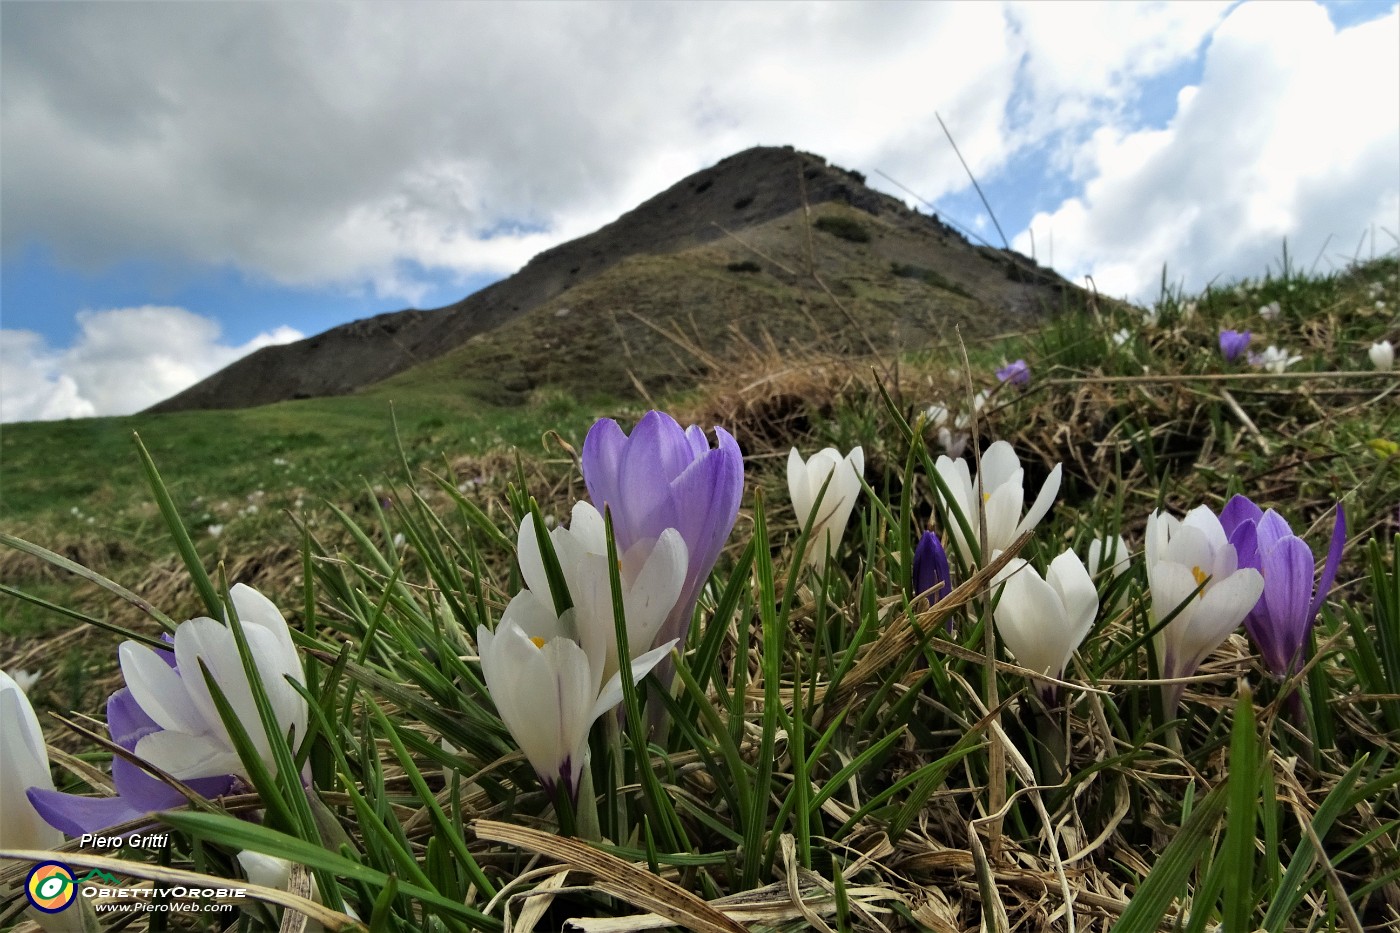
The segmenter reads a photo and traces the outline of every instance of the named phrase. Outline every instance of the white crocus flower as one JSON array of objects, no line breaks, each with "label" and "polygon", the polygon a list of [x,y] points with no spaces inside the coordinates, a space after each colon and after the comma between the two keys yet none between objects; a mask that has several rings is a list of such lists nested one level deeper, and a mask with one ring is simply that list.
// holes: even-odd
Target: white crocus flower
[{"label": "white crocus flower", "polygon": [[[1060,679],[1073,653],[1091,630],[1099,607],[1098,595],[1088,571],[1077,556],[1067,550],[1051,561],[1044,579],[1024,560],[1015,557],[997,574],[997,581],[1003,584],[994,614],[997,632],[1021,666]],[[1036,687],[1047,703],[1053,700],[1057,689],[1054,684],[1038,683]]]},{"label": "white crocus flower", "polygon": [[38,720],[26,695],[14,678],[0,669],[0,848],[51,850],[63,843],[63,835],[43,821],[29,801],[26,792],[31,786],[54,791],[44,736]]},{"label": "white crocus flower", "polygon": [[1262,353],[1250,353],[1250,361],[1252,365],[1273,373],[1282,373],[1293,364],[1303,360],[1300,355],[1290,355],[1286,349],[1282,349],[1270,344]]},{"label": "white crocus flower", "polygon": [[[236,857],[248,881],[253,884],[277,890],[290,891],[293,865],[289,860],[243,849]],[[310,879],[311,897],[316,903],[325,905],[316,879],[313,875]],[[309,919],[304,928],[304,933],[317,933],[324,929],[323,924]],[[361,919],[354,908],[347,904],[344,908],[346,914],[356,920]]]},{"label": "white crocus flower", "polygon": [[1368,350],[1369,359],[1376,370],[1389,371],[1394,367],[1395,352],[1390,340],[1383,340],[1372,345]]},{"label": "white crocus flower", "polygon": [[[150,647],[134,641],[123,642],[119,650],[122,672],[133,699],[162,729],[141,738],[134,749],[138,756],[181,780],[232,774],[248,778],[201,671],[203,663],[269,768],[275,770],[269,739],[262,725],[232,630],[226,622],[203,617],[181,623],[174,634],[174,667]],[[304,684],[302,666],[286,623],[273,603],[251,588],[238,583],[230,594],[280,731],[295,743],[307,733],[307,703],[288,680]]]},{"label": "white crocus flower", "polygon": [[1121,347],[1132,339],[1132,331],[1128,328],[1122,328],[1111,335],[1112,341],[1115,346]]},{"label": "white crocus flower", "polygon": [[[795,447],[791,449],[787,464],[789,489],[799,524],[803,525],[812,517],[812,527],[805,558],[809,565],[818,568],[823,566],[829,553],[833,553],[843,535],[852,510],[860,493],[864,466],[863,448],[856,446],[844,458],[836,448],[822,449],[805,462]],[[813,509],[824,484],[827,488],[821,500],[819,513],[813,517]]]},{"label": "white crocus flower", "polygon": [[[934,466],[952,500],[944,498],[944,506],[962,514],[971,533],[970,541],[964,536],[961,525],[954,517],[948,521],[954,544],[967,567],[975,564],[974,551],[987,554],[1007,549],[1017,536],[1035,527],[1051,507],[1060,487],[1062,467],[1057,463],[1047,478],[1030,509],[1021,517],[1024,501],[1023,483],[1024,471],[1012,446],[1007,441],[996,441],[983,452],[975,484],[965,460],[940,456]],[[982,540],[982,513],[986,518],[985,541]]]},{"label": "white crocus flower", "polygon": [[1101,569],[1111,568],[1112,577],[1116,578],[1126,571],[1130,564],[1130,552],[1124,539],[1121,535],[1114,537],[1105,537],[1093,540],[1088,547],[1087,560],[1087,568],[1091,577],[1098,578]]},{"label": "white crocus flower", "polygon": [[1281,307],[1279,302],[1276,300],[1258,308],[1258,313],[1263,319],[1271,321],[1277,318],[1281,313]]},{"label": "white crocus flower", "polygon": [[[1157,633],[1155,641],[1163,679],[1189,676],[1242,621],[1259,600],[1264,584],[1261,574],[1252,568],[1238,568],[1236,549],[1228,541],[1218,517],[1205,506],[1199,506],[1180,520],[1164,512],[1154,512],[1147,521],[1145,548],[1153,625],[1180,609],[1170,623]],[[1174,709],[1184,688],[1174,684],[1166,689],[1169,708]]]},{"label": "white crocus flower", "polygon": [[[593,505],[582,500],[573,506],[569,528],[555,526],[549,535],[574,608],[567,621],[572,624],[562,632],[556,632],[558,619],[534,523],[528,515],[520,525],[517,550],[522,576],[527,587],[512,599],[503,618],[516,620],[529,637],[565,634],[581,646],[596,669],[599,686],[620,669],[607,552],[606,527],[602,516]],[[655,541],[639,541],[619,557],[622,599],[631,658],[635,658],[652,648],[658,633],[682,593],[688,566],[688,549],[679,531],[668,527]]]},{"label": "white crocus flower", "polygon": [[[571,798],[577,799],[579,780],[587,756],[589,731],[597,719],[614,708],[624,698],[620,671],[602,682],[601,672],[584,648],[561,631],[569,625],[569,619],[555,619],[556,633],[529,635],[508,611],[495,633],[478,626],[477,641],[484,680],[501,717],[551,796],[562,783]],[[674,639],[632,660],[630,667],[634,681],[642,679],[676,644]]]},{"label": "white crocus flower", "polygon": [[970,437],[969,428],[973,417],[982,411],[991,395],[986,389],[975,394],[972,399],[971,412],[965,411],[961,412],[954,417],[946,406],[938,403],[929,406],[924,413],[925,423],[936,429],[939,445],[947,456],[955,458],[960,457]]}]

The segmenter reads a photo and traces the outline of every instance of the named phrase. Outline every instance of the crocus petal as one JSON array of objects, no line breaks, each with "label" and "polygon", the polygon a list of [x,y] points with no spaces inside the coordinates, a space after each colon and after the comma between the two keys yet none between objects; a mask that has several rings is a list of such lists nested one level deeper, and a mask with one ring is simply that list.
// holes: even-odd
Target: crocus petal
[{"label": "crocus petal", "polygon": [[1183,529],[1194,529],[1204,536],[1206,546],[1212,551],[1220,549],[1228,544],[1227,537],[1218,517],[1210,510],[1208,506],[1202,505],[1188,512],[1181,522]]},{"label": "crocus petal", "polygon": [[545,596],[551,595],[540,543],[537,537],[532,515],[527,515],[522,519],[517,535],[517,559],[525,586],[533,592]]},{"label": "crocus petal", "polygon": [[688,573],[686,591],[678,605],[688,604],[693,610],[691,594],[696,593],[707,578],[734,526],[743,492],[743,457],[734,438],[722,428],[715,427],[717,446],[703,453],[671,482],[671,494],[674,502],[682,504],[709,503],[705,508],[676,508],[674,525],[685,540],[690,564],[696,569]]},{"label": "crocus petal", "polygon": [[573,618],[572,610],[565,613],[566,619],[557,615],[547,592],[543,595],[526,588],[512,598],[502,615],[502,623],[509,621],[514,623],[529,637],[548,641],[560,636],[573,637],[571,627],[563,623]]},{"label": "crocus petal", "polygon": [[[683,431],[672,418],[654,410],[643,417],[629,438],[622,455],[619,474],[620,500],[606,503],[614,512],[614,526],[619,545],[623,549],[630,547],[640,537],[647,536],[643,530],[649,515],[673,511],[669,483],[691,462],[690,447]],[[663,527],[675,527],[672,520]]]},{"label": "crocus petal", "polygon": [[1311,625],[1308,609],[1312,590],[1313,565],[1311,552],[1300,538],[1289,537],[1269,550],[1261,552],[1261,570],[1265,585],[1261,598],[1244,620],[1246,628],[1258,646],[1268,668],[1280,676],[1292,670]]},{"label": "crocus petal", "polygon": [[[617,671],[603,687],[591,709],[590,724],[602,715],[615,707],[622,701],[624,694],[620,671]],[[677,643],[673,641],[669,641],[634,659],[630,665],[633,681],[638,683],[671,652]]]},{"label": "crocus petal", "polygon": [[1021,666],[1043,673],[1058,676],[1057,666],[1063,653],[1063,642],[1066,623],[1064,608],[1059,602],[1052,587],[1039,577],[1029,565],[1017,559],[1006,567],[1014,571],[1006,579],[994,613],[998,633]]},{"label": "crocus petal", "polygon": [[1056,591],[1057,597],[1064,607],[1066,618],[1071,627],[1070,638],[1075,648],[1087,636],[1091,628],[1099,606],[1098,593],[1086,567],[1072,551],[1067,550],[1054,558],[1047,569],[1046,580]]},{"label": "crocus petal", "polygon": [[35,788],[28,790],[28,798],[33,807],[49,826],[66,835],[77,837],[90,833],[95,834],[110,827],[137,819],[149,811],[133,806],[131,802],[121,797],[88,797]]},{"label": "crocus petal", "polygon": [[[191,705],[188,692],[181,673],[176,671],[165,659],[158,657],[156,650],[138,642],[126,641],[119,646],[119,658],[124,680],[134,699],[144,712],[162,728],[197,734],[204,732],[209,726],[202,709]],[[199,669],[194,667],[196,677]]]},{"label": "crocus petal", "polygon": [[279,656],[296,658],[296,650],[285,619],[272,601],[246,584],[239,583],[230,588],[230,596],[239,620],[245,627],[254,626],[271,634]]},{"label": "crocus petal", "polygon": [[794,504],[794,510],[800,521],[804,522],[811,513],[813,505],[813,498],[808,481],[807,466],[796,447],[792,447],[787,462],[787,475],[789,492]]},{"label": "crocus petal", "polygon": [[182,781],[192,779],[244,773],[244,768],[238,755],[232,748],[207,736],[196,736],[164,730],[148,735],[139,740],[134,751],[137,756]]},{"label": "crocus petal", "polygon": [[242,850],[236,855],[248,881],[254,884],[280,890],[286,890],[290,883],[292,863],[288,860],[246,850]]},{"label": "crocus petal", "polygon": [[980,459],[979,470],[983,494],[987,494],[1015,479],[1017,486],[1022,485],[1018,475],[1022,472],[1020,460],[1009,441],[999,440],[989,445]]},{"label": "crocus petal", "polygon": [[1264,517],[1261,508],[1245,496],[1237,494],[1230,499],[1223,508],[1219,517],[1220,523],[1228,535],[1232,534],[1236,528],[1245,523],[1250,522],[1256,523]]},{"label": "crocus petal", "polygon": [[52,793],[54,785],[50,774],[46,744],[39,722],[25,693],[9,674],[0,670],[0,724],[4,725],[0,738],[0,848],[37,849],[53,849],[62,843],[61,835],[32,802],[34,793]]},{"label": "crocus petal", "polygon": [[[1053,560],[1044,579],[1022,559],[1015,558],[996,576],[998,581],[1005,580],[994,611],[997,632],[1022,666],[1057,678],[1061,677],[1073,653],[1092,628],[1098,609],[1097,591],[1082,562],[1071,551],[1065,551]],[[1037,689],[1048,702],[1057,692],[1053,685],[1040,684]]]},{"label": "crocus petal", "polygon": [[732,530],[742,496],[743,482],[743,461],[737,445],[728,433],[715,428],[721,445],[702,455],[673,481],[671,491],[676,502],[709,502],[709,509],[678,510],[676,527],[685,539],[693,561],[697,554],[705,566],[711,567]]},{"label": "crocus petal", "polygon": [[[260,721],[256,707],[248,690],[241,660],[233,634],[224,624],[208,618],[189,620],[177,628],[176,636],[176,656],[187,696],[206,724],[200,733],[217,734],[226,732],[201,668],[205,667],[224,693],[235,716],[243,723],[260,754],[270,757],[270,750],[260,728],[255,728]],[[241,679],[244,690],[235,688]]]},{"label": "crocus petal", "polygon": [[1208,587],[1203,593],[1193,618],[1197,623],[1193,628],[1193,635],[1200,649],[1196,654],[1203,658],[1240,625],[1245,616],[1258,601],[1264,585],[1262,576],[1251,568],[1245,568]]},{"label": "crocus petal", "polygon": [[1016,536],[1037,526],[1047,513],[1053,504],[1061,484],[1062,478],[1062,464],[1057,463],[1048,476],[1035,500],[1027,512],[1025,517],[1016,528]]},{"label": "crocus petal", "polygon": [[1113,577],[1117,577],[1127,570],[1131,561],[1131,553],[1124,539],[1120,536],[1097,538],[1090,542],[1087,553],[1086,567],[1091,577],[1098,577],[1101,571],[1110,570]]},{"label": "crocus petal", "polygon": [[1236,549],[1238,565],[1258,569],[1260,565],[1258,534],[1258,522],[1250,520],[1240,524],[1229,534],[1229,544]]},{"label": "crocus petal", "polygon": [[604,502],[618,502],[621,498],[621,491],[617,484],[622,453],[627,441],[627,436],[614,419],[600,419],[590,429],[585,439],[581,460],[582,470],[590,498],[595,505],[601,507]]},{"label": "crocus petal", "polygon": [[986,551],[1005,550],[1016,537],[1016,526],[1024,505],[1024,496],[1021,483],[1021,471],[1017,470],[1012,479],[990,488],[983,507],[985,515],[985,532],[983,546]]},{"label": "crocus petal", "polygon": [[113,741],[129,751],[134,749],[135,739],[130,737],[140,734],[145,734],[160,728],[158,724],[144,711],[136,701],[129,688],[122,688],[110,696],[106,708],[108,730]]},{"label": "crocus petal", "polygon": [[1293,533],[1286,520],[1274,510],[1270,508],[1257,523],[1257,536],[1258,546],[1261,551],[1271,550],[1286,538],[1294,537]]},{"label": "crocus petal", "polygon": [[629,624],[629,639],[634,638],[632,625],[636,625],[634,651],[650,646],[665,619],[675,605],[685,582],[688,559],[686,544],[679,531],[667,529],[650,549],[640,570],[624,595],[625,614]]}]

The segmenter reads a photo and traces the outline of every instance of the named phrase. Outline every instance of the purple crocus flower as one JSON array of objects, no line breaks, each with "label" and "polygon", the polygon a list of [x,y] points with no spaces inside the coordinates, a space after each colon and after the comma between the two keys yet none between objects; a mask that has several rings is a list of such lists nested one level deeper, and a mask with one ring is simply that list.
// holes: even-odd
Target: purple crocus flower
[{"label": "purple crocus flower", "polygon": [[[115,797],[87,797],[38,788],[28,789],[29,800],[41,817],[53,827],[72,837],[100,833],[107,828],[134,820],[150,813],[185,806],[186,800],[181,793],[120,756],[113,756],[112,779],[117,793]],[[129,752],[133,752],[142,737],[162,730],[134,700],[129,689],[123,688],[110,697],[107,706],[108,729],[114,743]],[[183,783],[202,796],[213,798],[230,792],[236,779],[231,775],[189,779]],[[159,652],[174,667],[174,652]]]},{"label": "purple crocus flower", "polygon": [[949,562],[946,552],[937,535],[930,531],[925,531],[918,542],[913,557],[912,574],[914,596],[926,596],[931,606],[947,595],[953,589]]},{"label": "purple crocus flower", "polygon": [[1009,382],[1018,386],[1026,386],[1030,380],[1030,368],[1024,359],[1018,359],[1008,365],[997,370],[995,375],[1000,382]]},{"label": "purple crocus flower", "polygon": [[[693,425],[683,430],[669,414],[650,410],[627,436],[613,419],[600,419],[589,431],[583,446],[582,471],[591,501],[599,510],[610,509],[619,552],[624,552],[638,542],[657,539],[668,528],[678,529],[689,551],[686,578],[676,605],[660,628],[653,645],[676,639],[683,646],[699,595],[735,523],[743,491],[743,457],[735,440],[724,428],[715,427],[716,446],[712,447],[702,428]],[[645,650],[646,646],[632,645],[632,651]]]},{"label": "purple crocus flower", "polygon": [[1338,502],[1333,533],[1321,577],[1314,593],[1314,556],[1307,544],[1292,532],[1287,522],[1275,510],[1263,511],[1249,499],[1238,494],[1227,503],[1221,514],[1221,523],[1238,554],[1239,566],[1259,569],[1265,586],[1259,601],[1244,620],[1244,625],[1259,649],[1267,667],[1280,679],[1298,671],[1309,633],[1335,579],[1346,536],[1346,517]]},{"label": "purple crocus flower", "polygon": [[1250,330],[1238,331],[1231,329],[1224,329],[1219,332],[1219,344],[1222,354],[1227,362],[1234,363],[1246,350],[1252,338]]}]

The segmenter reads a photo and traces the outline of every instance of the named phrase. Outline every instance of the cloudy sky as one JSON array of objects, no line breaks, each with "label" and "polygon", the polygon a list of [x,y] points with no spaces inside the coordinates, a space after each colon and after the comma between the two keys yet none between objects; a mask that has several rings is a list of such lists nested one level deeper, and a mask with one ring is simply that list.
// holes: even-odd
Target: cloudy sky
[{"label": "cloudy sky", "polygon": [[1186,288],[1263,273],[1287,248],[1305,264],[1338,269],[1354,256],[1394,251],[1400,231],[1400,16],[1393,0],[1318,3],[486,3],[0,3],[0,421],[132,413],[251,351],[384,310],[445,305],[518,268],[539,250],[590,231],[688,174],[748,146],[791,144],[865,173],[876,186],[907,198],[883,173],[989,240],[999,239],[934,117],[941,114],[1013,245],[1070,276],[1092,275],[1101,290],[1150,302],[1163,274]]}]

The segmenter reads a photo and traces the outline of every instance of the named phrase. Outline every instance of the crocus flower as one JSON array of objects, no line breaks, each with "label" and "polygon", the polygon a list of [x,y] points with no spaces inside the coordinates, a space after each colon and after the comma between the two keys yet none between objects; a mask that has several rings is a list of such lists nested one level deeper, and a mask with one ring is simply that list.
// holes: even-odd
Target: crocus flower
[{"label": "crocus flower", "polygon": [[582,470],[591,501],[601,513],[605,506],[610,510],[619,551],[624,553],[640,541],[657,540],[666,528],[676,528],[686,543],[688,558],[685,584],[658,637],[683,643],[700,594],[736,521],[743,490],[743,459],[735,439],[723,428],[715,427],[716,443],[713,449],[700,426],[682,429],[670,415],[657,411],[648,412],[628,437],[612,419],[601,419],[590,430],[583,445]]},{"label": "crocus flower", "polygon": [[1262,306],[1258,310],[1259,315],[1266,320],[1271,321],[1277,318],[1281,312],[1281,307],[1279,302],[1276,300]]},{"label": "crocus flower", "polygon": [[[1067,549],[1051,562],[1044,579],[1024,560],[1014,557],[998,574],[996,580],[1003,585],[993,614],[997,632],[1021,666],[1060,679],[1072,654],[1091,630],[1099,607],[1098,595],[1089,573],[1077,556]],[[1039,682],[1036,689],[1047,703],[1053,701],[1058,689],[1054,684]]]},{"label": "crocus flower", "polygon": [[1369,358],[1374,368],[1383,371],[1388,371],[1393,368],[1395,355],[1394,349],[1389,339],[1372,344],[1368,352]]},{"label": "crocus flower", "polygon": [[[624,698],[620,671],[603,681],[602,672],[583,647],[567,635],[569,619],[555,617],[553,631],[541,627],[543,616],[531,620],[537,634],[529,635],[508,611],[495,633],[480,625],[477,630],[477,641],[484,680],[500,715],[551,797],[563,788],[576,803],[580,776],[587,756],[588,735],[594,722],[617,705]],[[631,661],[630,670],[634,680],[641,680],[677,643],[671,640]]]},{"label": "crocus flower", "polygon": [[1224,329],[1219,332],[1219,344],[1222,354],[1227,362],[1235,362],[1246,350],[1252,338],[1250,330],[1240,331],[1230,329]]},{"label": "crocus flower", "polygon": [[[235,855],[247,879],[252,884],[283,891],[291,891],[293,863],[288,860],[243,849]],[[312,901],[325,905],[317,881],[313,875],[310,880]],[[322,924],[313,920],[308,920],[302,933],[320,933],[324,928]],[[344,908],[345,914],[357,920],[361,918],[352,906],[346,904]]]},{"label": "crocus flower", "polygon": [[1271,345],[1261,353],[1250,353],[1248,358],[1251,365],[1273,373],[1282,373],[1289,367],[1295,363],[1301,361],[1302,357],[1297,355],[1290,355],[1287,350]]},{"label": "crocus flower", "polygon": [[25,692],[10,674],[0,670],[0,765],[0,848],[51,850],[63,843],[62,835],[43,820],[26,795],[27,788],[37,788],[52,792],[54,787],[43,732]]},{"label": "crocus flower", "polygon": [[[52,787],[31,789],[28,794],[35,807],[51,825],[71,836],[78,837],[86,833],[99,833],[109,827],[129,822],[149,813],[181,807],[187,802],[181,793],[120,756],[114,755],[112,761],[112,783],[118,795],[113,797],[89,797],[55,792]],[[129,689],[123,688],[110,697],[107,706],[107,725],[112,742],[133,754],[141,738],[159,732],[161,728],[134,700]],[[232,774],[188,780],[186,785],[205,798],[213,798],[230,792],[236,781]],[[173,667],[175,655],[166,651],[159,654]]]},{"label": "crocus flower", "polygon": [[1228,502],[1221,515],[1221,524],[1237,551],[1240,565],[1257,569],[1263,576],[1263,594],[1245,618],[1244,626],[1257,646],[1268,669],[1281,679],[1297,671],[1312,627],[1336,575],[1346,536],[1345,514],[1338,503],[1333,533],[1322,575],[1314,592],[1314,561],[1312,551],[1302,539],[1293,534],[1287,522],[1275,510],[1263,511],[1246,497],[1237,495]]},{"label": "crocus flower", "polygon": [[[1256,569],[1239,567],[1236,549],[1229,541],[1219,519],[1205,506],[1197,507],[1182,520],[1163,512],[1154,512],[1147,520],[1145,546],[1153,625],[1176,612],[1175,618],[1157,633],[1155,640],[1164,680],[1189,676],[1241,622],[1258,601],[1263,589],[1263,579]],[[1183,690],[1182,685],[1169,685],[1165,691],[1169,709],[1174,711]]]},{"label": "crocus flower", "polygon": [[1125,327],[1113,333],[1111,337],[1114,346],[1121,347],[1127,343],[1132,339],[1132,331]]},{"label": "crocus flower", "polygon": [[[989,555],[994,551],[1007,549],[1017,536],[1036,526],[1052,505],[1061,483],[1061,465],[1056,463],[1028,512],[1021,518],[1024,501],[1023,483],[1024,471],[1012,446],[1007,441],[995,441],[983,453],[975,486],[966,461],[940,456],[934,465],[951,499],[946,498],[940,488],[940,498],[945,508],[961,514],[971,532],[970,541],[964,534],[960,523],[953,517],[947,522],[955,547],[967,567],[975,565],[974,552]],[[982,539],[982,512],[986,515],[985,543]]]},{"label": "crocus flower", "polygon": [[971,423],[972,418],[981,412],[990,396],[988,390],[982,390],[973,395],[971,413],[964,411],[953,417],[947,407],[938,403],[930,405],[924,413],[925,422],[936,429],[939,443],[946,455],[956,458],[960,457],[970,437],[968,429]]},{"label": "crocus flower", "polygon": [[[824,448],[805,462],[795,447],[790,450],[787,467],[789,488],[799,525],[805,525],[810,516],[812,524],[805,559],[808,564],[817,568],[823,567],[829,554],[833,554],[842,537],[851,512],[860,493],[864,466],[863,448],[856,446],[844,458],[836,448]],[[812,514],[824,484],[826,488],[816,515]]]},{"label": "crocus flower", "polygon": [[[276,772],[270,742],[261,722],[231,628],[226,623],[203,617],[180,623],[173,637],[173,653],[128,640],[119,647],[119,658],[127,687],[112,696],[108,704],[108,728],[115,743],[207,797],[227,792],[237,778],[248,777],[201,672],[201,663],[218,685],[268,768]],[[246,585],[237,584],[230,594],[280,731],[294,743],[307,732],[307,703],[287,680],[303,683],[301,664],[283,616],[271,602]],[[113,761],[113,778],[118,798],[90,798],[35,790],[30,799],[50,823],[76,836],[183,802],[183,797],[120,756]]]},{"label": "crocus flower", "polygon": [[[549,535],[575,611],[570,616],[572,625],[567,634],[584,648],[602,683],[619,669],[618,651],[608,562],[605,523],[598,510],[586,501],[574,504],[569,528],[556,526]],[[685,582],[688,563],[686,545],[677,529],[668,528],[657,539],[638,541],[619,556],[621,587],[631,658],[650,650],[660,629],[676,603]],[[520,525],[517,551],[526,588],[513,598],[504,615],[517,621],[528,635],[543,635],[552,631],[558,616],[533,522],[528,515]]]},{"label": "crocus flower", "polygon": [[1112,575],[1115,579],[1129,568],[1131,553],[1124,539],[1120,536],[1098,538],[1090,542],[1087,554],[1087,568],[1091,577],[1097,578],[1101,570],[1111,568]]},{"label": "crocus flower", "polygon": [[1009,382],[1018,386],[1026,386],[1030,380],[1030,368],[1024,359],[1018,359],[1013,362],[997,370],[995,375],[1000,382]]},{"label": "crocus flower", "polygon": [[931,605],[948,595],[952,588],[952,578],[947,554],[938,536],[930,531],[924,531],[914,551],[912,566],[913,596],[925,596]]}]

